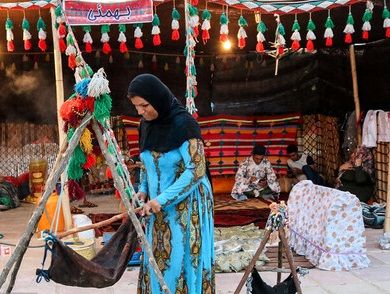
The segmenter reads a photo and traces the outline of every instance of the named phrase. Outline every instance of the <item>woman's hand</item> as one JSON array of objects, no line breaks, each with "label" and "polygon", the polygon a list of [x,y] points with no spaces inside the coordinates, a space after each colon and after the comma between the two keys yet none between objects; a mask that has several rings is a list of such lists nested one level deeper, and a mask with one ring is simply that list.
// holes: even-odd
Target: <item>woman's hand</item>
[{"label": "woman's hand", "polygon": [[157,213],[161,211],[161,206],[158,202],[157,200],[152,200],[150,201],[149,201],[143,205],[143,209],[140,213],[141,216],[146,215],[148,216],[152,214],[153,213]]}]

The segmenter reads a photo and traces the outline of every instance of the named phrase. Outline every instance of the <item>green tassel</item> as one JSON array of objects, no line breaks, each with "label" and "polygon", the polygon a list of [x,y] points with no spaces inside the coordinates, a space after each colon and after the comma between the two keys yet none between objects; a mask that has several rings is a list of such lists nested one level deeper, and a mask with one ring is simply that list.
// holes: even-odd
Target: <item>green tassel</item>
[{"label": "green tassel", "polygon": [[189,12],[190,16],[193,16],[198,15],[198,10],[195,6],[189,5]]},{"label": "green tassel", "polygon": [[335,26],[333,21],[329,15],[328,17],[325,24],[325,28],[329,28],[333,29]]},{"label": "green tassel", "polygon": [[354,24],[354,19],[352,13],[349,13],[348,16],[347,20],[347,24],[355,25]]},{"label": "green tassel", "polygon": [[22,29],[29,31],[30,29],[30,24],[29,22],[25,17],[22,22]]},{"label": "green tassel", "polygon": [[246,26],[244,27],[248,26],[248,24],[245,18],[241,15],[238,21],[238,25],[242,27]]},{"label": "green tassel", "polygon": [[205,20],[205,19],[210,20],[211,18],[211,14],[209,10],[205,9],[202,14],[202,19]]},{"label": "green tassel", "polygon": [[385,19],[390,18],[390,12],[388,8],[386,6],[383,10],[382,14],[382,18]]},{"label": "green tassel", "polygon": [[371,21],[372,17],[372,11],[370,9],[366,9],[362,18],[363,22],[367,22]]},{"label": "green tassel", "polygon": [[5,28],[8,29],[13,29],[13,24],[12,20],[8,17],[5,23]]},{"label": "green tassel", "polygon": [[126,189],[125,187],[125,192],[129,198],[130,199],[132,199],[132,193],[130,188],[128,186]]},{"label": "green tassel", "polygon": [[133,27],[136,28],[138,27],[142,29],[143,25],[143,23],[136,23],[138,24],[133,24]]},{"label": "green tassel", "polygon": [[124,176],[124,172],[122,166],[120,165],[119,164],[116,168],[116,170],[119,176],[122,177]]},{"label": "green tassel", "polygon": [[82,78],[91,77],[93,76],[93,72],[89,65],[87,63],[81,70],[80,74]]},{"label": "green tassel", "polygon": [[37,30],[39,31],[41,29],[45,31],[46,29],[46,25],[42,17],[39,17],[38,21],[37,22]]},{"label": "green tassel", "polygon": [[69,128],[67,134],[67,141],[69,142],[73,136],[75,131],[75,129],[73,128]]},{"label": "green tassel", "polygon": [[72,35],[71,34],[67,34],[66,40],[68,47],[70,45],[74,45],[74,41]]},{"label": "green tassel", "polygon": [[82,166],[86,161],[86,156],[83,151],[81,147],[78,145],[75,149],[71,158],[70,158],[68,170],[68,176],[70,179],[77,180],[81,179],[83,175],[83,171]]},{"label": "green tassel", "polygon": [[119,32],[121,32],[125,33],[126,31],[126,25],[124,24],[119,24],[118,28]]},{"label": "green tassel", "polygon": [[298,31],[300,30],[300,26],[297,19],[295,19],[293,24],[292,29],[293,32]]},{"label": "green tassel", "polygon": [[99,97],[100,98],[95,99],[94,112],[94,116],[98,121],[104,125],[105,125],[105,120],[109,118],[112,106],[112,100],[109,94],[104,94]]},{"label": "green tassel", "polygon": [[94,73],[90,66],[87,64],[86,63],[85,68],[86,68],[88,73],[90,77],[92,77]]},{"label": "green tassel", "polygon": [[307,30],[309,30],[313,31],[317,28],[316,27],[313,21],[310,19],[308,22],[307,26]]},{"label": "green tassel", "polygon": [[197,74],[195,65],[191,65],[190,69],[191,73],[191,75],[196,76],[196,74]]},{"label": "green tassel", "polygon": [[187,56],[188,51],[188,47],[186,45],[183,51],[183,55],[186,56]]},{"label": "green tassel", "polygon": [[221,25],[226,24],[230,23],[229,22],[228,18],[225,13],[222,13],[220,17],[220,23]]},{"label": "green tassel", "polygon": [[284,36],[285,34],[285,29],[282,23],[279,23],[278,27],[278,31],[280,35]]},{"label": "green tassel", "polygon": [[160,20],[157,14],[154,14],[152,22],[153,27],[154,26],[159,26],[160,24]]},{"label": "green tassel", "polygon": [[113,143],[109,143],[107,148],[109,153],[114,155],[116,153],[116,149]]},{"label": "green tassel", "polygon": [[102,25],[101,27],[101,31],[102,35],[103,33],[107,33],[110,32],[110,25]]},{"label": "green tassel", "polygon": [[179,20],[181,16],[180,15],[179,11],[175,8],[173,8],[172,13],[172,19]]},{"label": "green tassel", "polygon": [[91,26],[90,25],[86,25],[82,27],[82,28],[85,33],[87,32],[91,32]]},{"label": "green tassel", "polygon": [[264,22],[262,21],[261,20],[257,26],[257,31],[260,32],[265,33],[267,30],[267,28]]},{"label": "green tassel", "polygon": [[62,16],[63,12],[62,11],[61,5],[58,5],[55,10],[55,16],[58,17]]}]

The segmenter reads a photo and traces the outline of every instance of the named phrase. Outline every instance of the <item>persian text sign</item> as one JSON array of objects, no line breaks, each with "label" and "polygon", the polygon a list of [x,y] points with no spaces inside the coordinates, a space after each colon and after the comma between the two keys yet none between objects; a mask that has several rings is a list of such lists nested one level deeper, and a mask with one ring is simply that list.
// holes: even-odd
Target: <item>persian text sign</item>
[{"label": "persian text sign", "polygon": [[91,1],[93,0],[64,0],[64,9],[68,24],[73,25],[93,25],[129,23],[142,23],[151,22],[153,18],[153,11],[152,0],[135,0],[131,1],[113,0]]}]

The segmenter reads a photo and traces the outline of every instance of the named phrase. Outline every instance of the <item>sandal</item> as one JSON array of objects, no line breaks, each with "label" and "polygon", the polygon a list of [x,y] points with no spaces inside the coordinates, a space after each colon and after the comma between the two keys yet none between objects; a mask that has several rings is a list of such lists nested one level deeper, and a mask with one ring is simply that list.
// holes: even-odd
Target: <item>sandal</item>
[{"label": "sandal", "polygon": [[71,214],[83,214],[84,212],[83,210],[76,207],[77,206],[72,206],[71,209]]},{"label": "sandal", "polygon": [[83,204],[78,205],[78,207],[84,207],[91,208],[99,206],[95,204],[86,200],[84,200]]}]

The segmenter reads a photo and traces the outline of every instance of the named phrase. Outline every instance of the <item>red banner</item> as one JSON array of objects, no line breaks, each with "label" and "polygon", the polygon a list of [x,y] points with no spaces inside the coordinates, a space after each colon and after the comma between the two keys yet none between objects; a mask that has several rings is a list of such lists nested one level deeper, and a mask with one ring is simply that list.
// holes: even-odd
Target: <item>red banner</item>
[{"label": "red banner", "polygon": [[152,0],[135,0],[131,1],[113,0],[89,1],[91,0],[64,0],[64,9],[68,25],[95,25],[110,24],[143,23],[152,22],[153,16],[153,9]]}]

